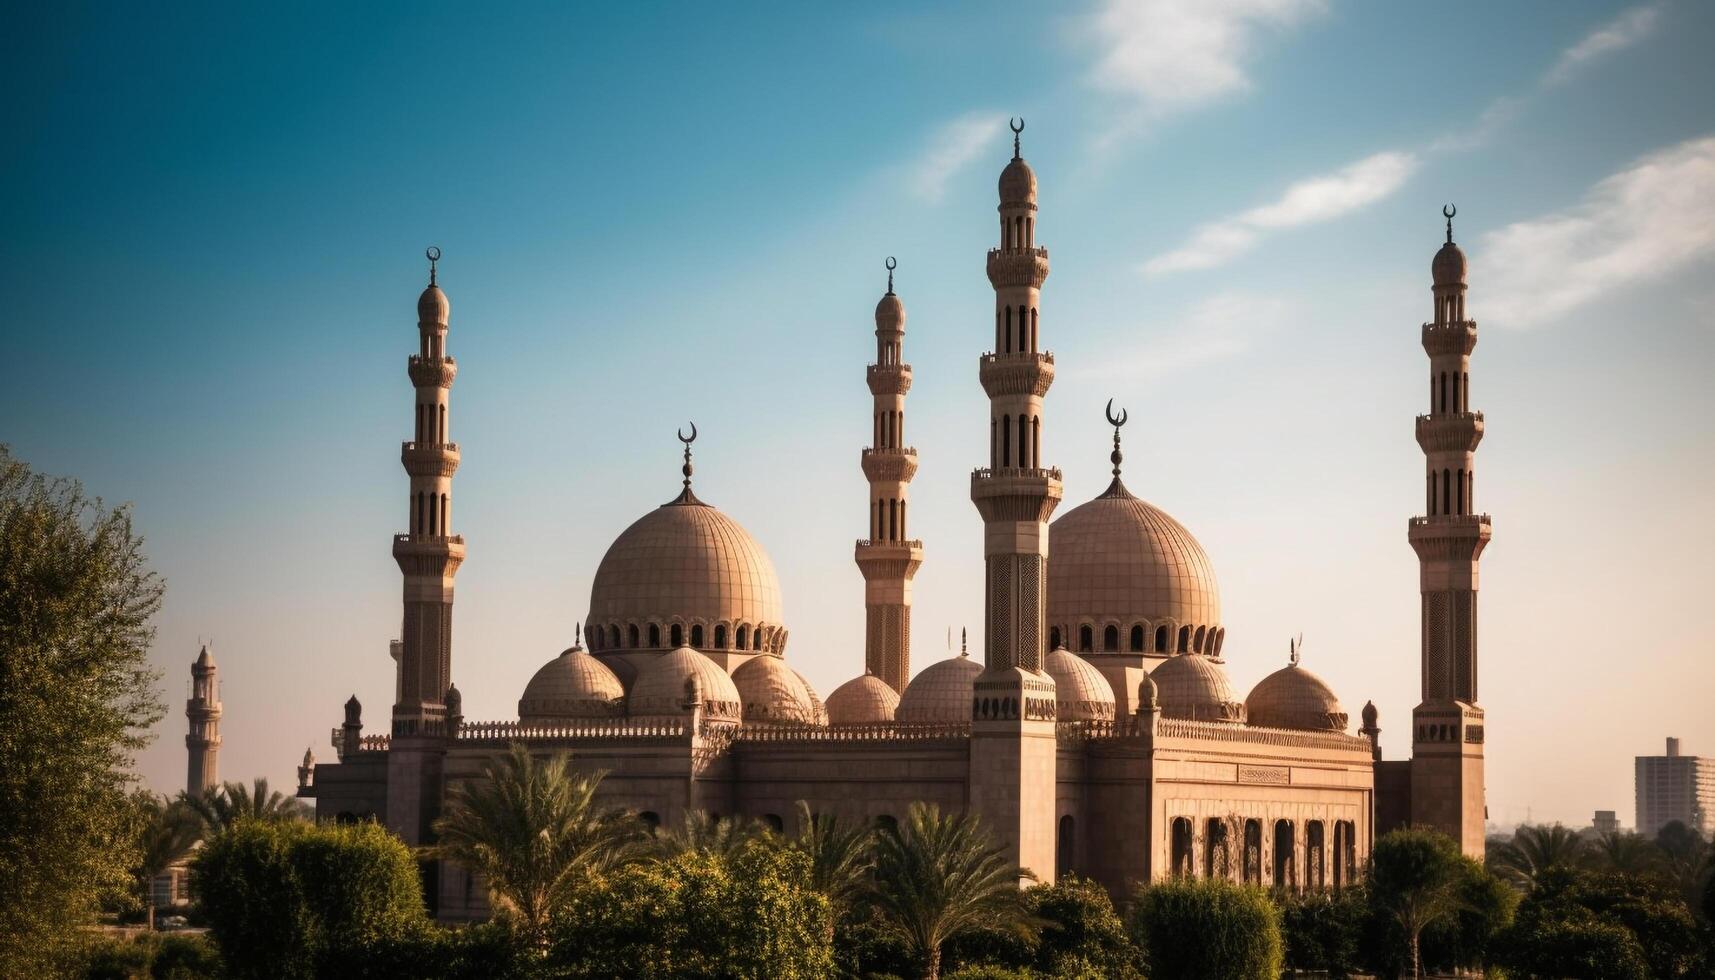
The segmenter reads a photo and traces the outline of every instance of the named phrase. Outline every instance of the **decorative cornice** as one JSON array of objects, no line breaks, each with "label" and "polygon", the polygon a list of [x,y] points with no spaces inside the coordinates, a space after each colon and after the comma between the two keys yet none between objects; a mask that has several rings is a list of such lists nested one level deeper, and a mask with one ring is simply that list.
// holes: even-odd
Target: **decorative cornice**
[{"label": "decorative cornice", "polygon": [[864,448],[860,465],[869,482],[895,482],[908,483],[913,479],[918,467],[916,448],[894,449]]},{"label": "decorative cornice", "polygon": [[912,384],[912,372],[910,364],[896,364],[888,365],[872,364],[866,368],[866,382],[873,396],[903,395],[909,392]]},{"label": "decorative cornice", "polygon": [[459,467],[461,457],[458,445],[454,443],[429,443],[403,442],[401,450],[401,461],[408,475],[415,477],[451,477]]},{"label": "decorative cornice", "polygon": [[1046,394],[1055,377],[1054,359],[1051,352],[1035,353],[984,353],[979,360],[979,375],[983,388],[990,398],[1011,395],[1030,395],[1041,397]]},{"label": "decorative cornice", "polygon": [[1047,247],[1038,247],[1033,249],[991,249],[987,254],[987,274],[992,286],[997,289],[1009,287],[1022,287],[1041,288],[1050,271]]},{"label": "decorative cornice", "polygon": [[1424,323],[1422,329],[1422,345],[1430,356],[1457,354],[1470,355],[1477,341],[1477,324],[1473,319],[1445,324]]},{"label": "decorative cornice", "polygon": [[450,388],[456,376],[457,368],[455,359],[449,356],[440,358],[424,358],[419,355],[410,355],[408,359],[408,373],[414,386],[419,388],[426,387]]},{"label": "decorative cornice", "polygon": [[1446,452],[1474,452],[1483,437],[1485,425],[1482,412],[1467,412],[1424,415],[1417,416],[1415,426],[1416,440],[1425,453]]}]

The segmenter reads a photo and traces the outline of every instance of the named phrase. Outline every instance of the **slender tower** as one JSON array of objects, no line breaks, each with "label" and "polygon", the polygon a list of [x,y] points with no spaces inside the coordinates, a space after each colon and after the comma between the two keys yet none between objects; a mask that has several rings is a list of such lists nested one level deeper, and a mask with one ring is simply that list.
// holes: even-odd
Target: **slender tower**
[{"label": "slender tower", "polygon": [[875,309],[877,360],[867,368],[867,382],[874,399],[872,445],[862,451],[862,469],[869,483],[868,537],[856,542],[855,559],[865,579],[866,629],[865,657],[867,670],[902,694],[909,678],[912,579],[922,560],[922,542],[910,539],[907,532],[908,485],[918,468],[916,450],[904,444],[905,397],[912,383],[911,365],[902,362],[902,344],[906,313],[893,288],[894,257],[887,258],[888,288]]},{"label": "slender tower", "polygon": [[1477,603],[1479,557],[1492,536],[1490,517],[1474,509],[1474,453],[1484,433],[1483,415],[1469,410],[1470,356],[1476,342],[1476,323],[1465,314],[1466,259],[1453,240],[1451,221],[1457,210],[1449,206],[1442,211],[1447,219],[1447,239],[1432,261],[1434,319],[1422,326],[1422,344],[1429,357],[1430,412],[1416,418],[1416,437],[1426,457],[1426,516],[1412,518],[1407,536],[1420,561],[1421,621],[1421,702],[1413,711],[1412,824],[1444,830],[1456,839],[1466,854],[1481,859],[1484,852],[1484,715],[1478,704]]},{"label": "slender tower", "polygon": [[396,702],[393,708],[389,777],[389,825],[410,844],[425,842],[438,786],[439,758],[446,727],[446,692],[451,685],[450,666],[454,577],[465,556],[464,540],[450,529],[450,496],[452,477],[460,462],[458,446],[449,440],[449,391],[456,374],[456,361],[445,353],[450,304],[435,280],[439,248],[430,247],[426,253],[430,263],[429,283],[418,299],[419,352],[408,358],[408,373],[415,390],[414,440],[402,444],[401,458],[409,479],[408,533],[394,536],[393,553],[403,576],[403,616],[396,660]]},{"label": "slender tower", "polygon": [[996,295],[994,349],[979,358],[979,378],[990,400],[990,465],[972,473],[972,498],[985,524],[985,668],[974,683],[970,789],[972,806],[1003,840],[1009,857],[1049,882],[1055,871],[1055,686],[1042,667],[1047,638],[1044,626],[1048,520],[1063,494],[1058,470],[1041,466],[1042,403],[1054,377],[1053,358],[1039,346],[1039,293],[1049,271],[1047,249],[1034,245],[1037,179],[1018,153],[1022,119],[1014,124],[1014,156],[999,178],[1000,244],[987,254],[987,273]]},{"label": "slender tower", "polygon": [[222,739],[218,729],[222,710],[218,689],[217,666],[206,643],[192,666],[192,693],[186,704],[186,714],[189,720],[189,732],[186,738],[188,754],[187,794],[194,797],[219,785],[218,754]]}]

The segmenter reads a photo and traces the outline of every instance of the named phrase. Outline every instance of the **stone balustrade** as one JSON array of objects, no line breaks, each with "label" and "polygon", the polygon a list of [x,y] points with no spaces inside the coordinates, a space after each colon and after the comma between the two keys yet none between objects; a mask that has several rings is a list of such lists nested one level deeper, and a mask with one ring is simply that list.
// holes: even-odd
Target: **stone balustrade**
[{"label": "stone balustrade", "polygon": [[1273,728],[1227,723],[1162,718],[1157,728],[1157,737],[1174,737],[1214,741],[1237,742],[1283,747],[1332,749],[1368,753],[1372,750],[1367,738],[1342,733]]},{"label": "stone balustrade", "polygon": [[853,742],[962,739],[970,736],[969,722],[912,724],[900,723],[882,723],[828,727],[796,727],[747,724],[736,731],[736,740],[740,742]]},{"label": "stone balustrade", "polygon": [[455,738],[464,741],[533,741],[579,739],[685,739],[687,732],[684,722],[667,720],[653,721],[623,719],[577,721],[551,724],[498,721],[463,722]]}]

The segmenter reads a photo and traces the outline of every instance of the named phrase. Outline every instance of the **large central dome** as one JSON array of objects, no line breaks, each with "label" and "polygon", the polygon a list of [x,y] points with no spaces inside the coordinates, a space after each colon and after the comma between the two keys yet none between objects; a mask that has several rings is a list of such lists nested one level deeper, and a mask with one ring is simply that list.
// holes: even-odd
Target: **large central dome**
[{"label": "large central dome", "polygon": [[1102,495],[1064,514],[1050,526],[1047,598],[1047,622],[1060,643],[1077,652],[1157,653],[1198,652],[1218,657],[1222,639],[1218,585],[1209,558],[1195,538],[1171,516],[1131,494],[1117,477]]},{"label": "large central dome", "polygon": [[588,621],[591,648],[599,652],[623,649],[672,649],[684,644],[703,650],[729,649],[781,652],[785,645],[779,581],[767,553],[739,523],[698,499],[687,489],[679,498],[644,515],[618,536],[599,564],[592,588]]}]

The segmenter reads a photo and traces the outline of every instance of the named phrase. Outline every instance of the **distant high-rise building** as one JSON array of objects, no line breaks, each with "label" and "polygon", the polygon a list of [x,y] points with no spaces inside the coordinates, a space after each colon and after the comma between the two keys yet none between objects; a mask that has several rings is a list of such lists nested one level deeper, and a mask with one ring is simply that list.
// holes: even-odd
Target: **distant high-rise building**
[{"label": "distant high-rise building", "polygon": [[1594,812],[1592,827],[1594,831],[1599,834],[1616,833],[1620,830],[1620,826],[1616,811],[1606,810],[1598,810]]},{"label": "distant high-rise building", "polygon": [[1679,738],[1669,737],[1666,741],[1666,753],[1661,756],[1640,756],[1635,758],[1637,831],[1652,836],[1668,823],[1678,821],[1708,837],[1715,829],[1715,758],[1681,755]]}]

